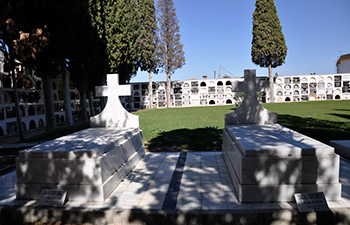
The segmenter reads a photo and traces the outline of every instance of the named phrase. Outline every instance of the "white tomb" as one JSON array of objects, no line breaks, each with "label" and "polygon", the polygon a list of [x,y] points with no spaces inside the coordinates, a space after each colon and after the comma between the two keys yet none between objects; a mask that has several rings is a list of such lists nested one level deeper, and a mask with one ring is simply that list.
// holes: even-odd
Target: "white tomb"
[{"label": "white tomb", "polygon": [[279,202],[294,201],[294,193],[324,192],[327,200],[339,200],[341,196],[341,185],[339,182],[339,156],[335,154],[332,147],[299,133],[277,124],[277,114],[269,112],[260,105],[256,98],[257,87],[256,86],[255,70],[245,70],[245,85],[244,89],[246,97],[240,107],[235,110],[231,113],[225,115],[225,128],[223,132],[223,155],[232,181],[240,202]]},{"label": "white tomb", "polygon": [[138,117],[127,112],[121,105],[119,99],[119,95],[124,94],[130,94],[130,85],[119,86],[118,81],[118,75],[114,74],[107,74],[108,87],[98,87],[97,92],[108,95],[107,105],[100,115],[96,116],[92,121],[91,128],[78,132],[41,144],[20,152],[19,158],[16,159],[16,170],[17,176],[16,193],[17,199],[38,199],[42,189],[52,189],[67,190],[69,201],[104,201],[112,192],[121,181],[144,155],[144,149],[142,136],[142,132],[139,128]]}]

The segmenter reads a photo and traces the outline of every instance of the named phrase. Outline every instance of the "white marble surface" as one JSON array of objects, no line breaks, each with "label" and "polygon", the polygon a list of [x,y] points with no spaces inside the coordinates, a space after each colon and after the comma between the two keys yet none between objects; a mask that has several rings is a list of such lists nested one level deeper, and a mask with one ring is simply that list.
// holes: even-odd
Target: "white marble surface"
[{"label": "white marble surface", "polygon": [[244,185],[267,185],[288,184],[315,183],[319,184],[330,183],[337,183],[339,178],[339,156],[335,154],[330,155],[312,156],[265,156],[267,155],[252,157],[254,156],[245,157],[239,147],[233,141],[224,129],[223,140],[223,149],[232,162],[232,166],[234,167],[235,173],[240,183]]},{"label": "white marble surface", "polygon": [[[222,156],[222,152],[189,152],[185,163],[184,172],[181,181],[179,195],[177,201],[176,208],[180,210],[205,210],[209,209],[218,210],[225,210],[229,209],[233,212],[261,212],[261,210],[278,209],[297,209],[296,204],[292,202],[280,203],[239,203]],[[179,153],[146,153],[145,157],[139,161],[134,168],[122,182],[116,188],[105,202],[68,202],[64,207],[70,210],[77,208],[98,209],[105,208],[118,209],[161,209],[176,163]],[[28,201],[16,200],[14,196],[14,188],[12,188],[7,195],[0,195],[0,206],[14,206],[35,207],[35,201]],[[338,201],[328,201],[328,204],[331,209],[342,208],[350,208],[350,188],[343,188],[342,193],[342,199]],[[340,177],[343,187],[350,187],[350,163],[342,160]],[[15,181],[15,173],[11,173],[5,180],[9,181],[5,185],[14,187]],[[0,188],[4,180],[0,177]],[[8,178],[10,175],[14,179]]]},{"label": "white marble surface", "polygon": [[107,96],[107,103],[105,107],[101,113],[97,115],[90,118],[91,127],[106,127],[129,128],[139,128],[139,117],[128,112],[122,105],[120,101],[119,96],[127,96],[131,95],[131,85],[119,85],[119,74],[107,74],[107,86],[96,87],[96,96]]},{"label": "white marble surface", "polygon": [[140,130],[132,128],[127,129],[113,128],[90,128],[75,133],[58,138],[57,139],[40,144],[26,150],[20,152],[20,157],[39,158],[64,158],[93,157],[97,157],[102,155],[132,136]]},{"label": "white marble surface", "polygon": [[226,125],[226,130],[237,143],[245,156],[249,157],[254,156],[261,156],[265,155],[272,156],[284,156],[329,155],[334,154],[334,148],[302,134],[277,124],[267,125],[260,125],[253,124],[249,125]]},{"label": "white marble surface", "polygon": [[20,157],[16,159],[17,183],[17,197],[20,199],[36,199],[43,188],[60,188],[68,191],[69,198],[78,201],[104,201],[113,190],[144,154],[144,150],[142,136],[142,131],[135,129],[105,128],[91,128],[55,140],[45,144],[36,146],[30,149],[20,153]]},{"label": "white marble surface", "polygon": [[[324,192],[327,200],[334,201],[341,201],[341,184],[337,182],[335,183],[300,183],[278,184],[254,184],[256,185],[248,184],[241,184],[232,166],[228,166],[229,173],[237,194],[239,201],[243,203],[272,202],[289,202],[294,201],[294,194],[297,193],[322,192]],[[231,163],[229,158],[224,152],[224,158],[227,164]]]},{"label": "white marble surface", "polygon": [[249,125],[226,125],[223,135],[223,146],[224,158],[240,202],[269,202],[292,201],[294,198],[293,194],[300,192],[324,192],[328,200],[339,200],[341,195],[341,186],[338,181],[339,175],[339,156],[334,153],[334,148],[294,131],[277,124],[267,125],[262,125],[253,124]]}]

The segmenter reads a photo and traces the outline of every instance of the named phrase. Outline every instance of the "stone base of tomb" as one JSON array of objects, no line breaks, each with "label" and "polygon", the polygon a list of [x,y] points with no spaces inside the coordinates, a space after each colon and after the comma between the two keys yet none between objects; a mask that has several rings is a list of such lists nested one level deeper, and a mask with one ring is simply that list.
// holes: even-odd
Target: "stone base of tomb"
[{"label": "stone base of tomb", "polygon": [[339,182],[339,156],[335,154],[333,148],[320,142],[294,131],[277,124],[271,125],[226,125],[223,134],[223,156],[231,177],[232,181],[240,202],[283,202],[294,201],[294,193],[324,192],[327,200],[340,200],[341,196],[341,185]]},{"label": "stone base of tomb", "polygon": [[66,190],[68,193],[68,200],[85,202],[94,201],[104,201],[136,164],[144,155],[142,132],[138,129],[102,128],[91,128],[41,144],[21,152],[19,156],[16,160],[16,168],[17,178],[16,193],[17,199],[38,199],[42,189],[55,189]]}]

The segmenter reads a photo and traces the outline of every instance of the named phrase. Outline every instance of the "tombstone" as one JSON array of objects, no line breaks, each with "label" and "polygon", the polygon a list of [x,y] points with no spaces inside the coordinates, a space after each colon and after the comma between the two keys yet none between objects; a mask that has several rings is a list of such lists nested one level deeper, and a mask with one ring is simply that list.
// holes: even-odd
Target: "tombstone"
[{"label": "tombstone", "polygon": [[334,148],[297,132],[277,124],[277,114],[270,112],[262,107],[257,100],[256,95],[257,90],[266,85],[261,82],[256,82],[255,74],[255,70],[245,70],[245,80],[243,84],[233,85],[234,90],[245,91],[245,98],[240,107],[230,113],[225,115],[225,128],[223,131],[223,156],[238,198],[240,202],[283,202],[294,201],[294,193],[324,192],[327,200],[339,200],[341,196],[341,185],[339,182],[339,156],[334,153]]},{"label": "tombstone", "polygon": [[98,93],[108,96],[107,104],[104,110],[101,114],[92,118],[91,128],[84,130],[41,144],[20,152],[19,156],[16,160],[16,170],[17,176],[16,193],[17,199],[38,199],[42,189],[53,189],[67,191],[67,198],[71,201],[79,201],[83,202],[96,201],[104,201],[112,192],[121,181],[144,155],[144,149],[142,137],[142,132],[139,128],[138,117],[127,112],[121,105],[119,99],[119,95],[126,95],[130,94],[130,85],[125,85],[119,86],[118,81],[118,75],[114,74],[107,74],[107,86],[97,88]]},{"label": "tombstone", "polygon": [[255,70],[245,70],[244,72],[245,78],[244,82],[233,83],[232,88],[234,92],[244,92],[245,96],[243,101],[237,109],[230,113],[225,115],[225,124],[273,124],[277,123],[277,114],[269,111],[262,107],[259,102],[257,98],[257,92],[268,89],[268,82],[259,80],[257,83],[256,79]]},{"label": "tombstone", "polygon": [[108,86],[96,87],[96,97],[108,96],[108,103],[100,114],[90,118],[91,127],[117,127],[122,128],[126,127],[133,128],[139,128],[139,120],[138,116],[129,113],[122,105],[119,98],[121,96],[127,96],[131,95],[131,85],[119,85],[119,80],[117,75],[107,75],[107,82]]}]

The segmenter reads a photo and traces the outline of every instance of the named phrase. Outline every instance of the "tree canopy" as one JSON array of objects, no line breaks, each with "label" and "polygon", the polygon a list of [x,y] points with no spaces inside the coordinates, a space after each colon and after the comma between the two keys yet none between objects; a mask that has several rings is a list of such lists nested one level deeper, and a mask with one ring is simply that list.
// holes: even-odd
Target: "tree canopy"
[{"label": "tree canopy", "polygon": [[252,58],[252,62],[262,67],[268,67],[269,78],[270,94],[270,102],[274,102],[274,83],[273,78],[272,69],[283,64],[285,60],[287,53],[287,48],[282,30],[279,19],[277,15],[277,11],[273,0],[256,0],[255,4],[256,8],[253,14],[253,29],[252,34],[253,34],[251,54]]},{"label": "tree canopy", "polygon": [[159,61],[158,58],[157,45],[158,41],[157,32],[158,28],[157,27],[156,15],[155,11],[154,0],[138,0],[138,17],[140,24],[139,35],[137,41],[139,45],[140,51],[140,69],[143,71],[152,72],[156,73]]},{"label": "tree canopy", "polygon": [[273,0],[256,0],[256,8],[253,14],[253,32],[252,49],[251,53],[252,57],[252,61],[256,64],[262,67],[266,67],[270,66],[274,68],[283,64],[285,60],[287,53],[287,48],[282,30],[279,19],[277,15],[277,11]]},{"label": "tree canopy", "polygon": [[171,106],[170,92],[171,86],[171,76],[175,71],[177,69],[181,68],[185,63],[185,58],[183,49],[183,45],[180,41],[180,30],[174,4],[172,0],[158,0],[158,16],[160,35],[159,45],[159,49],[160,65],[167,74],[167,107]]}]

